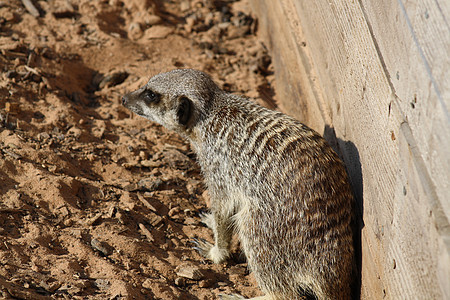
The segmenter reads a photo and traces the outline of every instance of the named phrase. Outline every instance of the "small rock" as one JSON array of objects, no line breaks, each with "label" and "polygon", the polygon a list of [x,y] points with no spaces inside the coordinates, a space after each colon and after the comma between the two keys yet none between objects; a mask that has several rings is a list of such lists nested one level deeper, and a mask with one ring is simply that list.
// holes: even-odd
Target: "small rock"
[{"label": "small rock", "polygon": [[185,286],[186,282],[185,278],[181,277],[177,277],[174,282],[176,286]]},{"label": "small rock", "polygon": [[53,12],[54,17],[58,19],[59,18],[73,18],[77,16],[77,14],[74,8],[71,4],[70,1],[56,1],[55,9]]},{"label": "small rock", "polygon": [[183,12],[185,12],[189,10],[190,8],[190,2],[186,0],[185,0],[181,2],[180,5],[180,10]]},{"label": "small rock", "polygon": [[201,189],[201,187],[202,181],[196,180],[189,180],[186,186],[186,188],[189,194],[192,195],[196,195]]},{"label": "small rock", "polygon": [[105,256],[110,256],[108,255],[112,254],[112,249],[109,245],[94,238],[91,241],[91,245],[93,248],[93,249],[98,251],[104,255]]},{"label": "small rock", "polygon": [[222,30],[225,30],[232,25],[231,24],[230,22],[221,22],[223,23],[219,23],[217,26],[218,28]]},{"label": "small rock", "polygon": [[94,283],[100,290],[106,290],[110,288],[111,286],[111,284],[109,280],[107,279],[96,279]]},{"label": "small rock", "polygon": [[184,263],[176,268],[175,271],[178,276],[183,277],[194,280],[200,280],[204,278],[204,275],[202,271],[197,267],[192,264],[188,263]]},{"label": "small rock", "polygon": [[144,20],[146,24],[151,26],[156,25],[161,23],[162,21],[161,17],[160,17],[156,15],[150,15],[146,17],[145,16]]},{"label": "small rock", "polygon": [[165,38],[169,35],[174,32],[174,29],[173,28],[161,25],[154,25],[145,31],[144,36],[145,39],[161,39]]},{"label": "small rock", "polygon": [[50,135],[46,132],[42,132],[38,134],[37,137],[40,141],[44,141],[50,138]]},{"label": "small rock", "polygon": [[208,279],[204,280],[201,280],[198,285],[199,285],[200,288],[207,288],[211,287],[214,283],[212,280]]},{"label": "small rock", "polygon": [[141,160],[145,160],[149,157],[148,156],[145,151],[139,151],[139,155],[138,153],[139,158],[143,159]]},{"label": "small rock", "polygon": [[140,162],[141,166],[145,167],[154,168],[162,166],[163,164],[162,162],[150,160],[143,160]]},{"label": "small rock", "polygon": [[128,37],[133,40],[136,40],[142,37],[143,36],[143,32],[139,23],[131,23],[128,30]]},{"label": "small rock", "polygon": [[62,217],[66,217],[69,216],[70,213],[67,207],[65,206],[63,206],[59,208],[59,213]]},{"label": "small rock", "polygon": [[196,18],[195,15],[192,15],[185,18],[186,25],[185,23],[184,28],[187,31],[185,32],[191,33],[196,22]]},{"label": "small rock", "polygon": [[79,138],[81,136],[82,132],[80,129],[74,126],[72,127],[68,130],[66,134],[70,136],[74,136],[75,138]]},{"label": "small rock", "polygon": [[232,25],[228,27],[228,31],[227,35],[229,39],[234,39],[238,38],[243,37],[249,33],[250,29],[250,27],[249,26],[245,26],[237,27],[233,25]]},{"label": "small rock", "polygon": [[18,113],[19,109],[19,107],[17,103],[6,102],[5,105],[5,111],[10,114],[14,114],[13,115]]},{"label": "small rock", "polygon": [[75,229],[71,229],[71,233],[74,237],[78,238],[82,238],[82,230],[78,228],[73,228]]},{"label": "small rock", "polygon": [[151,279],[150,278],[146,279],[142,284],[142,287],[147,289],[151,289],[153,285],[153,283]]},{"label": "small rock", "polygon": [[94,217],[90,218],[85,221],[86,225],[91,226],[97,225],[101,221],[102,217],[102,213],[101,212],[97,214]]},{"label": "small rock", "polygon": [[102,139],[105,131],[105,127],[94,127],[92,130],[92,135],[97,138],[100,139]]},{"label": "small rock", "polygon": [[133,183],[130,183],[123,186],[123,188],[124,190],[129,192],[134,191],[140,190],[139,189],[139,188],[137,184]]}]

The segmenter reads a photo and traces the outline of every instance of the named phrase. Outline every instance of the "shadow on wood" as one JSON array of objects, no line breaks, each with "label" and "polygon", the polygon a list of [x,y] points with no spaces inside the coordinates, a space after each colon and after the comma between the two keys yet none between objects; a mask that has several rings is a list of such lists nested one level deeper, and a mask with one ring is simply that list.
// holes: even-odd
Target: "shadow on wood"
[{"label": "shadow on wood", "polygon": [[355,231],[353,236],[356,262],[355,279],[352,289],[353,293],[353,299],[360,299],[361,295],[361,281],[362,259],[362,253],[361,232],[364,226],[363,215],[363,179],[359,151],[353,142],[349,141],[345,141],[336,137],[334,129],[327,124],[324,129],[323,136],[332,147],[344,161],[349,178],[355,198],[353,230]]}]

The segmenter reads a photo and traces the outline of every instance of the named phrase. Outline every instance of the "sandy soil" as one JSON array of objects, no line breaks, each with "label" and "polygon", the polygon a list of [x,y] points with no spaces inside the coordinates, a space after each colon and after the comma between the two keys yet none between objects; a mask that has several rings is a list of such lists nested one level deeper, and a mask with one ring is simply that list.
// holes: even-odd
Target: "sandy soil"
[{"label": "sandy soil", "polygon": [[273,76],[269,57],[257,37],[257,22],[251,14],[247,1],[222,1],[60,0],[34,1],[39,15],[31,15],[20,0],[7,0],[0,3],[0,180],[0,298],[59,299],[216,299],[219,293],[238,293],[248,297],[260,295],[254,279],[248,271],[236,240],[234,244],[236,255],[225,264],[215,265],[203,259],[192,247],[192,239],[196,237],[211,240],[211,232],[200,222],[199,213],[207,209],[208,198],[194,154],[181,138],[159,126],[132,114],[120,105],[120,96],[142,85],[154,74],[176,68],[195,68],[208,72],[224,89],[262,99],[264,105],[274,108]]}]

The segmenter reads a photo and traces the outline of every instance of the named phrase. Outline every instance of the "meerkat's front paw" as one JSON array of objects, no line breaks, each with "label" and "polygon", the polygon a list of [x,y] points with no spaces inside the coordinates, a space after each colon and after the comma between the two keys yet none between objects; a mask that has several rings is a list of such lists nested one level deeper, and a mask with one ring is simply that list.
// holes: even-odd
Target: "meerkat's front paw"
[{"label": "meerkat's front paw", "polygon": [[203,239],[194,239],[193,242],[195,245],[193,248],[199,252],[200,254],[209,259],[215,263],[220,263],[226,260],[229,255],[229,251],[226,249],[220,249],[216,246],[210,243]]}]

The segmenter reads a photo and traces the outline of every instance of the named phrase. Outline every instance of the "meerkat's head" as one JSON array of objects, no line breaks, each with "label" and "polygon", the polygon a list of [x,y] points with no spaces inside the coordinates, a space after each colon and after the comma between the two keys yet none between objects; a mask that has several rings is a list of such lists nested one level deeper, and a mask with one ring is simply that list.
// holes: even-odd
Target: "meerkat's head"
[{"label": "meerkat's head", "polygon": [[217,86],[208,75],[200,71],[189,69],[178,69],[166,73],[162,73],[152,77],[146,85],[139,89],[122,97],[122,104],[129,109],[137,114],[160,124],[169,129],[189,137],[189,134],[197,123],[204,117],[216,93],[220,91]]}]

